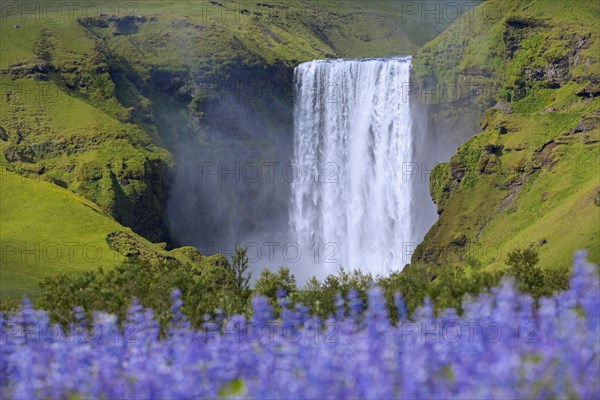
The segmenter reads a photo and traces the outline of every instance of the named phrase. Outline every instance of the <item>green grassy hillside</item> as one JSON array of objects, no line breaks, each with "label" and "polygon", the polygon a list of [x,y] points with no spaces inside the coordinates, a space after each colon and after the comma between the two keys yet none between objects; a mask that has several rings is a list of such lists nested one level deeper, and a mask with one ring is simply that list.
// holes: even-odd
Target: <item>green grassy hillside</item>
[{"label": "green grassy hillside", "polygon": [[111,249],[106,240],[107,234],[123,228],[102,211],[94,204],[50,183],[37,181],[19,176],[0,168],[0,187],[1,195],[0,212],[2,259],[0,289],[1,295],[30,294],[37,291],[37,281],[45,275],[66,270],[74,272],[88,270],[100,266],[111,267],[124,259],[120,254]]},{"label": "green grassy hillside", "polygon": [[467,101],[441,104],[439,108],[454,109],[455,113],[445,119],[457,118],[462,108],[478,109],[480,132],[460,147],[449,163],[439,164],[431,173],[431,194],[438,208],[439,218],[413,256],[413,262],[434,265],[469,265],[474,268],[503,266],[508,252],[513,248],[536,247],[540,255],[540,266],[568,265],[575,249],[586,248],[593,262],[600,262],[600,76],[600,33],[597,26],[600,16],[600,4],[594,1],[507,1],[489,1],[478,8],[474,24],[462,19],[417,53],[414,63],[416,77],[429,84],[459,84],[467,79],[487,88]]},{"label": "green grassy hillside", "polygon": [[167,262],[186,263],[202,268],[207,265],[222,262],[220,256],[204,257],[194,248],[181,248],[168,251],[144,239],[116,222],[95,204],[51,183],[22,177],[0,167],[0,255],[1,259],[0,278],[0,297],[17,297],[25,294],[32,298],[37,295],[39,282],[45,277],[59,272],[76,273],[103,268],[111,268],[127,259],[140,258],[160,265]]}]

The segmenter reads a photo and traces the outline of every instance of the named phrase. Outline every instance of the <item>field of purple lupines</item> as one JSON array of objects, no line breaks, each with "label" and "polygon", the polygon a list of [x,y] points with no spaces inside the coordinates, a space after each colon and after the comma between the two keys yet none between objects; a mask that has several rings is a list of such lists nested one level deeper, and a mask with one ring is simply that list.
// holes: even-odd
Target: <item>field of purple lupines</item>
[{"label": "field of purple lupines", "polygon": [[115,317],[101,313],[95,314],[93,325],[87,326],[83,321],[66,332],[50,324],[47,312],[34,310],[25,302],[18,313],[1,318],[0,397],[4,399],[69,398],[82,399],[165,399],[206,398],[333,399],[356,398],[378,399],[399,398],[559,398],[600,399],[600,283],[596,267],[587,263],[582,253],[575,257],[569,290],[541,299],[537,308],[530,296],[518,293],[509,279],[486,294],[465,300],[463,313],[459,316],[454,310],[441,311],[436,317],[428,301],[408,319],[400,294],[395,297],[400,322],[391,325],[381,290],[374,288],[369,292],[368,308],[363,311],[355,292],[348,295],[349,313],[344,312],[344,299],[338,298],[336,315],[325,321],[312,317],[302,306],[290,307],[281,299],[281,315],[274,320],[270,305],[265,298],[254,298],[252,317],[235,316],[218,321],[208,321],[199,329],[192,329],[178,310],[182,305],[176,290],[173,295],[174,320],[162,336],[151,311],[134,304],[123,327],[117,328]]}]

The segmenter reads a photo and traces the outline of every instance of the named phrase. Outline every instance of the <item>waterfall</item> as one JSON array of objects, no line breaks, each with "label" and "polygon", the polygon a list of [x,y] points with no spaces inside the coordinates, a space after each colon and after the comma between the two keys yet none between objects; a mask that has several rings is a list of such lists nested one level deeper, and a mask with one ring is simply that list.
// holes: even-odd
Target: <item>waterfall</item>
[{"label": "waterfall", "polygon": [[409,260],[408,248],[412,248],[413,238],[413,190],[411,182],[403,174],[413,157],[408,89],[411,60],[407,58],[314,61],[301,64],[295,70],[294,147],[294,162],[295,174],[292,184],[290,212],[290,226],[301,249],[309,249],[314,262],[325,268],[327,273],[334,272],[340,264],[349,269],[359,268],[363,271],[378,274],[401,269]]}]

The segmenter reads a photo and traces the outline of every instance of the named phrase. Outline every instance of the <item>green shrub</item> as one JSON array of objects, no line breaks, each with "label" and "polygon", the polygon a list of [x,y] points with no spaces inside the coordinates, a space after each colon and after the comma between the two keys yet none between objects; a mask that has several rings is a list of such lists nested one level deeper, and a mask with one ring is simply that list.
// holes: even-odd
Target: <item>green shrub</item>
[{"label": "green shrub", "polygon": [[247,273],[249,260],[247,256],[247,248],[241,248],[236,245],[234,256],[232,258],[232,263],[231,267],[233,275],[233,287],[237,295],[247,298],[250,291],[250,287],[249,283],[252,273]]},{"label": "green shrub", "polygon": [[531,246],[525,249],[516,249],[510,252],[507,257],[506,263],[509,268],[509,273],[517,280],[520,290],[526,292],[530,293],[536,297],[538,297],[544,294],[544,276],[541,269],[535,265],[539,262],[539,257],[537,251]]},{"label": "green shrub", "polygon": [[306,305],[312,314],[316,315],[324,319],[334,314],[336,295],[341,294],[345,300],[351,290],[355,290],[358,294],[362,302],[366,304],[367,294],[367,290],[376,283],[371,275],[355,270],[348,272],[340,267],[336,275],[328,275],[322,283],[313,277],[309,280],[302,291],[298,292],[293,296],[291,296],[291,301]]},{"label": "green shrub", "polygon": [[296,281],[294,276],[288,268],[282,267],[276,272],[272,272],[268,269],[264,269],[255,284],[254,293],[267,297],[277,311],[277,298],[283,294],[290,295],[297,291]]},{"label": "green shrub", "polygon": [[233,275],[231,268],[209,265],[201,271],[191,265],[169,262],[151,264],[143,261],[133,261],[119,265],[108,271],[102,269],[76,276],[62,274],[45,279],[41,284],[41,298],[38,303],[39,307],[50,310],[52,318],[59,323],[65,324],[76,321],[74,310],[77,306],[82,306],[87,316],[91,319],[91,313],[96,310],[100,310],[115,314],[121,322],[125,317],[134,297],[142,305],[153,310],[163,329],[173,316],[171,310],[171,294],[174,288],[180,289],[183,302],[182,311],[194,326],[200,326],[205,314],[211,315],[218,309],[227,314],[245,312],[245,300],[238,297],[232,285]]},{"label": "green shrub", "polygon": [[[348,294],[355,290],[363,311],[367,309],[367,295],[369,288],[377,285],[383,289],[390,318],[396,323],[398,315],[394,301],[395,293],[401,293],[409,317],[429,297],[436,312],[451,307],[461,313],[462,301],[467,294],[475,295],[497,285],[504,274],[509,273],[515,277],[520,288],[538,298],[569,287],[570,268],[558,267],[542,271],[536,264],[538,259],[536,251],[532,247],[522,250],[515,250],[507,256],[508,269],[496,271],[474,270],[456,267],[439,267],[433,269],[418,265],[408,265],[400,272],[394,272],[385,277],[375,277],[357,270],[349,272],[342,269],[320,281],[312,277],[300,291],[294,276],[288,268],[281,267],[278,271],[263,270],[252,291],[249,286],[248,261],[245,248],[237,248],[231,264],[221,255],[207,258],[207,263],[200,269],[197,265],[177,263],[169,260],[139,261],[134,260],[107,271],[100,270],[75,276],[62,274],[45,279],[41,284],[41,297],[37,305],[51,312],[52,319],[66,325],[76,320],[75,307],[81,306],[89,319],[93,310],[101,310],[114,314],[123,322],[134,297],[142,305],[152,309],[163,330],[173,317],[171,309],[171,294],[174,288],[180,289],[183,305],[181,310],[193,326],[198,327],[207,317],[212,318],[240,313],[248,315],[251,311],[250,299],[254,293],[269,298],[277,316],[280,310],[279,299],[285,295],[289,308],[299,304],[305,305],[313,315],[325,319],[335,314],[338,295],[343,297],[346,314],[349,310]],[[0,301],[0,310],[12,310],[16,305]]]}]

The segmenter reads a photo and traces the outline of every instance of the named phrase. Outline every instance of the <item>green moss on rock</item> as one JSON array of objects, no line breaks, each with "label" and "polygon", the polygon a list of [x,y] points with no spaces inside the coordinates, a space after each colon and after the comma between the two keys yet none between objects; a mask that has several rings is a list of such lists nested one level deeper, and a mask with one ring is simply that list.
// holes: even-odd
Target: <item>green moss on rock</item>
[{"label": "green moss on rock", "polygon": [[[523,248],[531,244],[544,243],[539,249],[541,267],[567,266],[575,249],[586,248],[594,262],[600,261],[600,250],[597,245],[600,235],[594,199],[598,189],[599,131],[596,117],[600,115],[600,100],[593,90],[585,90],[598,82],[599,58],[591,53],[599,47],[600,39],[596,26],[600,5],[580,1],[560,2],[502,2],[491,0],[476,9],[476,15],[483,15],[491,8],[502,11],[484,24],[462,19],[418,53],[414,59],[416,78],[424,80],[454,84],[475,75],[493,88],[490,106],[482,107],[485,102],[440,104],[439,108],[478,108],[480,132],[461,146],[450,161],[434,168],[431,175],[431,193],[441,215],[413,256],[413,262],[434,265],[475,265],[487,268],[502,268],[510,250],[516,247]],[[452,123],[446,116],[439,114],[432,117]]]}]

